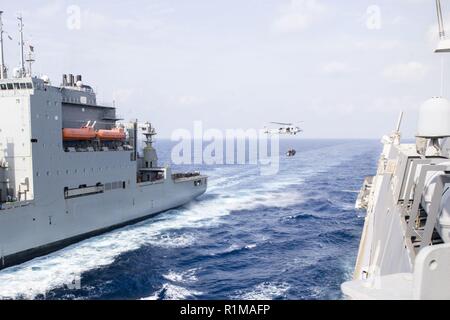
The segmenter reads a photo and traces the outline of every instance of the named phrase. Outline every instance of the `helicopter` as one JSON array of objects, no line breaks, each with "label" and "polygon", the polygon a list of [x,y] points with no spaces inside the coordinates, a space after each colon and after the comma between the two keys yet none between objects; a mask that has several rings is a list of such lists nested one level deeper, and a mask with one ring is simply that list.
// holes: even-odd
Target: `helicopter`
[{"label": "helicopter", "polygon": [[303,130],[299,127],[294,125],[296,124],[293,123],[292,123],[271,122],[272,125],[273,124],[280,125],[281,127],[277,129],[271,129],[265,128],[265,133],[267,134],[271,134],[290,135],[296,135],[303,132]]}]

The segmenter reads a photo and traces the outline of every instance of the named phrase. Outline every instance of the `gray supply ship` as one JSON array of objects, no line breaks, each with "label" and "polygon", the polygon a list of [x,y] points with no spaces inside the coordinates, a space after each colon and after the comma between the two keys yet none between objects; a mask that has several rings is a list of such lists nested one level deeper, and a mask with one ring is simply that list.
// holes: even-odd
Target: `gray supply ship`
[{"label": "gray supply ship", "polygon": [[[170,167],[159,167],[156,152],[152,145],[155,130],[149,123],[141,124],[137,122],[120,124],[115,108],[98,105],[95,94],[91,87],[82,83],[82,76],[64,75],[61,86],[52,86],[47,76],[33,77],[31,73],[32,53],[25,59],[22,18],[19,16],[21,59],[20,68],[15,69],[10,78],[4,62],[3,45],[3,32],[0,13],[1,58],[0,74],[0,269],[46,254],[83,239],[123,226],[143,220],[153,215],[185,204],[204,193],[207,187],[207,177],[197,173],[172,174]],[[138,136],[143,133],[145,147],[139,152]],[[27,61],[30,67],[25,67]]]},{"label": "gray supply ship", "polygon": [[[441,97],[427,100],[420,109],[416,144],[404,144],[400,142],[400,119],[396,131],[382,140],[384,146],[379,162],[376,176],[367,178],[359,195],[356,205],[357,209],[366,209],[367,213],[354,274],[354,280],[342,284],[342,290],[346,297],[356,299],[450,299],[450,101]],[[450,52],[450,40],[446,39],[440,0],[436,0],[441,40],[436,52],[441,53]]]}]

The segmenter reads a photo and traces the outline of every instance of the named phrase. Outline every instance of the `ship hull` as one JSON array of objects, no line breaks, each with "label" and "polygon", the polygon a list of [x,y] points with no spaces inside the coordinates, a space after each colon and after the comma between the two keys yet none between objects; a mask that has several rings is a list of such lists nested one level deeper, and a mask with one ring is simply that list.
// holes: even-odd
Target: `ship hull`
[{"label": "ship hull", "polygon": [[[34,258],[46,255],[78,242],[125,226],[134,224],[151,218],[161,213],[184,205],[203,194],[206,190],[206,177],[202,176],[177,182],[172,180],[166,180],[162,182],[145,184],[127,192],[122,190],[121,194],[101,194],[83,198],[77,198],[63,201],[62,206],[55,206],[51,212],[35,203],[31,203],[27,206],[0,211],[0,241],[1,245],[0,264],[0,270],[6,268],[23,263]],[[200,185],[193,184],[200,179],[205,182]],[[170,191],[171,197],[161,197]],[[24,223],[24,219],[32,223]],[[110,204],[105,208],[105,202]],[[99,215],[102,219],[96,219]]]}]

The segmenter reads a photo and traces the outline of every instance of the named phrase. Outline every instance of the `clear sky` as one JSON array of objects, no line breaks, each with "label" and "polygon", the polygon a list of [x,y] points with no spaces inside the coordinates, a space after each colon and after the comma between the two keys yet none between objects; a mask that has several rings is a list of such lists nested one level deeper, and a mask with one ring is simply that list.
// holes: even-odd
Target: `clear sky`
[{"label": "clear sky", "polygon": [[[393,129],[400,109],[405,111],[404,135],[411,138],[415,133],[417,109],[423,101],[441,92],[441,57],[433,54],[437,32],[434,0],[350,0],[342,1],[320,0],[240,0],[63,1],[44,0],[40,1],[2,1],[5,28],[15,40],[6,42],[6,59],[10,69],[18,65],[19,57],[16,14],[22,12],[25,24],[26,40],[34,45],[37,61],[34,66],[36,73],[49,75],[54,85],[59,85],[62,73],[83,74],[85,83],[97,89],[100,101],[110,103],[115,100],[121,117],[152,121],[163,137],[169,137],[175,128],[192,128],[194,120],[203,120],[205,128],[261,128],[271,121],[304,121],[305,138],[377,138]],[[73,5],[80,10],[79,26],[74,19]],[[444,7],[450,27],[450,5],[444,2]],[[449,95],[447,76],[444,93]]]}]

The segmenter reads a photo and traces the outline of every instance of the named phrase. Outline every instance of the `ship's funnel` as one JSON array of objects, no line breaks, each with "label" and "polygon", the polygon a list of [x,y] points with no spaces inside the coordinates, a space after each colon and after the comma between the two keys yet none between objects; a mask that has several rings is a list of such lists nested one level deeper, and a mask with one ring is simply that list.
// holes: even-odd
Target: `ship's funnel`
[{"label": "ship's funnel", "polygon": [[74,86],[75,82],[74,79],[75,79],[73,74],[69,74],[68,79],[68,85],[70,86]]},{"label": "ship's funnel", "polygon": [[443,138],[450,137],[450,103],[447,99],[436,97],[426,101],[421,107],[419,112],[418,129],[417,137],[422,138]]}]

